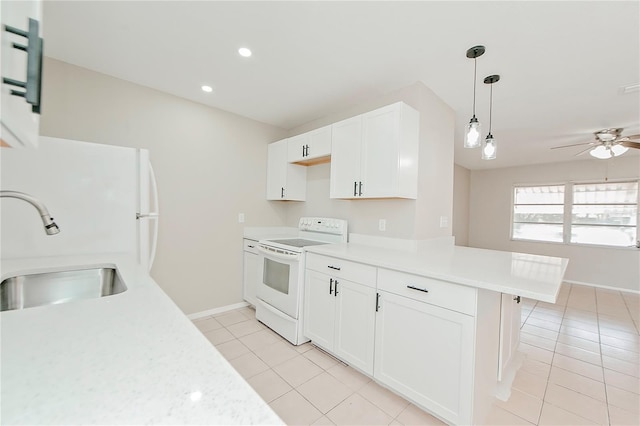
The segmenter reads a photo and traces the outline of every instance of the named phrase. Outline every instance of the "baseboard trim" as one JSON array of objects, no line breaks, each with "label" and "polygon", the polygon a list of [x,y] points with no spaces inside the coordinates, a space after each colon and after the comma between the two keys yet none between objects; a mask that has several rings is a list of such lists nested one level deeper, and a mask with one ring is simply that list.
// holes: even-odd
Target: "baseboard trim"
[{"label": "baseboard trim", "polygon": [[627,293],[640,294],[640,290],[626,289],[624,288],[608,286],[591,283],[584,282],[571,280],[565,280],[562,282],[565,282],[569,284],[573,284],[592,287],[600,288],[610,290],[619,291]]},{"label": "baseboard trim", "polygon": [[245,302],[241,302],[234,304],[225,306],[211,309],[187,315],[190,320],[193,320],[205,317],[222,313],[232,310],[244,307],[249,306],[249,303]]}]

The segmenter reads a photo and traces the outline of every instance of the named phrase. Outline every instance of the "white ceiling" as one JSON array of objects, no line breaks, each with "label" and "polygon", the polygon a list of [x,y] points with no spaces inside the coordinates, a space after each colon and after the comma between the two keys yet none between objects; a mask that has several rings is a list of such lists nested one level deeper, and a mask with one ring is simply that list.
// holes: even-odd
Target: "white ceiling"
[{"label": "white ceiling", "polygon": [[[472,170],[589,158],[588,154],[574,158],[580,147],[550,151],[551,146],[592,141],[594,131],[609,127],[625,127],[624,135],[640,133],[640,90],[622,95],[620,87],[640,83],[640,1],[571,1],[567,2],[503,1],[338,2],[148,1],[136,2],[44,1],[45,55],[277,126],[290,129],[421,80],[455,110],[457,118],[455,162]],[[486,75],[501,74],[501,80],[494,85],[493,134],[498,140],[498,160],[481,161],[479,150],[462,149],[462,130],[471,117],[474,61],[465,57],[466,49],[479,44],[486,46],[486,53],[478,59],[477,115],[486,131],[488,127],[489,87],[481,82]],[[240,46],[250,47],[254,54],[246,60],[236,53]],[[210,95],[200,90],[202,83],[215,87]]]}]

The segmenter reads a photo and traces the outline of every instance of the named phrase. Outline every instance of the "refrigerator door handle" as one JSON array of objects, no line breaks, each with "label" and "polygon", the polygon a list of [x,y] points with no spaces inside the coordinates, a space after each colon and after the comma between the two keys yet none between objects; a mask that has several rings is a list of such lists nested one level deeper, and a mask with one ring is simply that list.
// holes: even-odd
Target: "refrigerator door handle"
[{"label": "refrigerator door handle", "polygon": [[148,165],[149,169],[150,181],[151,188],[153,195],[153,200],[152,213],[149,214],[149,216],[154,218],[154,226],[153,237],[150,256],[149,257],[149,271],[150,271],[155,259],[156,252],[158,239],[159,207],[158,193],[156,177],[152,166],[150,161]]}]

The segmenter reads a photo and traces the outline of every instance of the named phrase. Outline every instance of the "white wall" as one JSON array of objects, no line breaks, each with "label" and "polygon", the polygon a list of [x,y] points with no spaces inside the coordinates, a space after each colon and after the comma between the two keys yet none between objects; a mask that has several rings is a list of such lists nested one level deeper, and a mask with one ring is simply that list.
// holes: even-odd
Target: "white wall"
[{"label": "white wall", "polygon": [[455,163],[454,168],[453,212],[452,230],[456,245],[463,246],[468,246],[469,236],[469,207],[471,176],[471,171]]},{"label": "white wall", "polygon": [[[290,203],[287,212],[287,222],[289,226],[295,226],[300,216],[327,216],[348,219],[350,232],[388,237],[411,239],[425,239],[452,235],[453,183],[453,146],[455,116],[451,108],[447,105],[422,83],[416,83],[412,85],[311,122],[291,130],[290,137],[329,124],[399,101],[403,101],[420,112],[420,132],[418,200],[390,199],[352,200],[330,200],[329,192],[330,164],[309,166],[307,180],[307,201],[303,203]],[[386,231],[378,231],[378,219],[386,219]],[[440,228],[440,216],[446,216],[449,220],[448,226]]]},{"label": "white wall", "polygon": [[286,204],[265,201],[266,145],[287,135],[284,130],[141,86],[45,57],[43,84],[43,107],[41,122],[41,135],[107,144],[148,148],[158,181],[161,214],[157,255],[151,275],[186,314],[241,302],[242,248],[242,225],[237,220],[239,211],[246,214],[246,226],[283,226],[286,218]]},{"label": "white wall", "polygon": [[563,257],[571,259],[564,280],[592,285],[640,291],[640,250],[629,248],[611,248],[577,245],[515,241],[510,240],[512,189],[514,184],[535,184],[612,179],[638,178],[640,174],[640,156],[624,156],[609,160],[590,160],[471,172],[469,239],[469,246]]}]

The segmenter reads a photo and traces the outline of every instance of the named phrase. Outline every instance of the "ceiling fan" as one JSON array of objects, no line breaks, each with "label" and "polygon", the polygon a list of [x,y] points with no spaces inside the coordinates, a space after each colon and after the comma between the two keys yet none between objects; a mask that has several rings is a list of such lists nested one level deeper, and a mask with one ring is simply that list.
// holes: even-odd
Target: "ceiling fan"
[{"label": "ceiling fan", "polygon": [[621,135],[623,128],[609,128],[594,132],[595,137],[595,141],[568,145],[553,147],[550,149],[555,149],[588,145],[588,147],[575,155],[578,156],[588,152],[594,157],[600,159],[606,159],[624,154],[630,148],[640,149],[640,134],[636,135],[626,136]]}]

